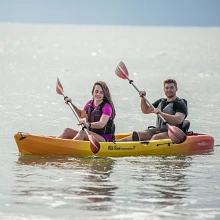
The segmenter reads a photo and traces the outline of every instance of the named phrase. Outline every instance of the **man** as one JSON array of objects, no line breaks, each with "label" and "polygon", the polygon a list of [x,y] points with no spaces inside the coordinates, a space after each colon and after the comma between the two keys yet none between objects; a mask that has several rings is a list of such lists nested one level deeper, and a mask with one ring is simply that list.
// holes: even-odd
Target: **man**
[{"label": "man", "polygon": [[[177,83],[174,79],[168,79],[164,81],[164,91],[166,98],[159,99],[155,102],[152,105],[156,108],[154,109],[148,105],[143,97],[143,96],[147,96],[145,91],[140,91],[139,94],[141,98],[141,109],[144,114],[148,114],[153,113],[157,114],[159,113],[170,125],[174,125],[182,129],[183,122],[184,120],[187,116],[187,106],[183,99],[178,98],[176,94],[177,90],[178,90]],[[153,140],[169,138],[167,126],[164,123],[159,116],[157,116],[156,127],[147,129],[147,130],[135,132],[135,130],[132,135],[121,139],[116,141],[128,141],[149,140]]]}]

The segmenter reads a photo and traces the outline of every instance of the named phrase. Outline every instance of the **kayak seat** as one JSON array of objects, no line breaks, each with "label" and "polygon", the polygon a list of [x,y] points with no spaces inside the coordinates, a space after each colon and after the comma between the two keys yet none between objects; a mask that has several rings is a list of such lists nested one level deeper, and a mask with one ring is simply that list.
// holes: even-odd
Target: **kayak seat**
[{"label": "kayak seat", "polygon": [[183,121],[182,129],[185,134],[187,134],[190,126],[190,121],[186,120]]}]

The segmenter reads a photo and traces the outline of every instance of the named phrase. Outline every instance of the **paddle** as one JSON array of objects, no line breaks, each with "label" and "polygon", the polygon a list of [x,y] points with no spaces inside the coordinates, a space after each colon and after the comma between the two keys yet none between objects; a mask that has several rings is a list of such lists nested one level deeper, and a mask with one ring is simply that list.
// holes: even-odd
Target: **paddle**
[{"label": "paddle", "polygon": [[[100,145],[98,141],[94,136],[89,134],[86,128],[84,128],[84,130],[86,133],[88,137],[89,138],[91,151],[95,154],[99,152],[100,148]],[[64,91],[61,83],[58,77],[57,78],[56,91],[59,95],[63,95],[64,99],[67,98],[64,94]],[[68,101],[68,104],[71,109],[76,117],[79,122],[80,120],[76,112],[70,103]],[[83,128],[83,125],[82,126]]]},{"label": "paddle", "polygon": [[[185,133],[179,128],[178,127],[169,125],[167,121],[163,118],[161,114],[158,114],[159,116],[167,127],[168,129],[168,135],[173,142],[173,143],[177,144],[181,143],[185,141],[187,137]],[[127,69],[124,63],[121,61],[118,65],[115,71],[116,75],[121,78],[124,79],[128,79],[129,83],[132,84],[135,89],[139,92],[140,92],[138,88],[133,84],[133,80],[130,80],[129,78],[129,74]],[[143,97],[148,104],[148,105],[154,109],[155,109],[153,105],[149,102],[145,96],[143,96]]]}]

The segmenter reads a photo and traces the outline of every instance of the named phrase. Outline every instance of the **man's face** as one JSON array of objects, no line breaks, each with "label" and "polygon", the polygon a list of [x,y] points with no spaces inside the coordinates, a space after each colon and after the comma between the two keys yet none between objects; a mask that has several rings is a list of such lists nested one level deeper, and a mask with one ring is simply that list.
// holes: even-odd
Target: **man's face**
[{"label": "man's face", "polygon": [[166,83],[164,86],[164,92],[167,97],[170,98],[174,97],[176,94],[177,89],[174,84],[175,83]]}]

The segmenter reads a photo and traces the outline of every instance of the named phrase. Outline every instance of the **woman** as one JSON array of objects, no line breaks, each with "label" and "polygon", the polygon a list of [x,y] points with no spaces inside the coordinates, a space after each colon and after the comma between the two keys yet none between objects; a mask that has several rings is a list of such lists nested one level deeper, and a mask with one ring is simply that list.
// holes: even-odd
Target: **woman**
[{"label": "woman", "polygon": [[[112,141],[114,137],[115,126],[114,123],[115,111],[110,92],[108,86],[103,81],[98,81],[93,85],[92,93],[93,99],[88,101],[82,110],[78,109],[72,102],[71,98],[65,98],[65,103],[69,102],[72,106],[80,119],[78,125],[82,125],[88,129],[89,133],[95,137],[99,142]],[[87,134],[83,129],[79,131],[70,128],[66,128],[58,138],[68,139],[81,140],[89,140]],[[86,118],[86,121],[83,119]]]}]

